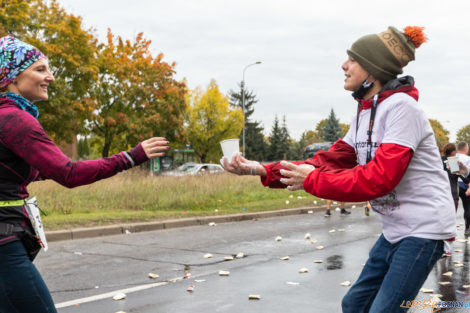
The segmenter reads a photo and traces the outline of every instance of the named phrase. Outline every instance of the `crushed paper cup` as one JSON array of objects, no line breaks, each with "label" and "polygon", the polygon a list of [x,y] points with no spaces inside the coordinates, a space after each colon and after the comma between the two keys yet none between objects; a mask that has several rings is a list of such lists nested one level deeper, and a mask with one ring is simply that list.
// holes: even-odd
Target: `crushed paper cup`
[{"label": "crushed paper cup", "polygon": [[459,253],[463,251],[460,249],[455,249],[454,252],[457,253]]},{"label": "crushed paper cup", "polygon": [[420,292],[425,293],[432,293],[435,291],[432,289],[426,288],[422,288],[421,287]]},{"label": "crushed paper cup", "polygon": [[228,276],[231,274],[229,273],[231,272],[222,270],[220,271],[219,272],[219,276]]},{"label": "crushed paper cup", "polygon": [[339,284],[342,286],[350,286],[351,284],[351,282],[349,281],[345,281]]},{"label": "crushed paper cup", "polygon": [[339,232],[344,232],[344,229],[338,229]]},{"label": "crushed paper cup", "polygon": [[464,267],[464,264],[462,263],[458,263],[454,265],[454,267],[459,268],[460,267]]},{"label": "crushed paper cup", "polygon": [[216,223],[215,222],[212,222],[208,223],[208,226],[216,226]]},{"label": "crushed paper cup", "polygon": [[249,300],[260,300],[261,298],[261,296],[259,295],[249,295]]},{"label": "crushed paper cup", "polygon": [[232,256],[228,256],[223,259],[226,261],[230,261],[234,260],[234,257]]},{"label": "crushed paper cup", "polygon": [[212,254],[208,253],[203,256],[205,258],[211,258],[214,256]]},{"label": "crushed paper cup", "polygon": [[238,259],[246,257],[245,256],[245,254],[241,252],[240,252],[234,257]]},{"label": "crushed paper cup", "polygon": [[307,214],[308,213],[309,214],[313,214],[313,210],[308,210]]},{"label": "crushed paper cup", "polygon": [[308,273],[308,269],[306,268],[301,268],[300,270],[299,268],[299,273]]},{"label": "crushed paper cup", "polygon": [[315,248],[318,250],[320,250],[325,249],[323,248],[325,247],[320,245]]},{"label": "crushed paper cup", "polygon": [[333,233],[337,230],[333,229],[332,229],[329,231],[329,233]]},{"label": "crushed paper cup", "polygon": [[312,262],[316,263],[320,264],[323,263],[323,260],[317,259]]},{"label": "crushed paper cup", "polygon": [[152,273],[148,273],[148,277],[152,279],[160,278],[159,277],[159,275]]},{"label": "crushed paper cup", "polygon": [[441,274],[444,276],[446,276],[451,277],[453,274],[453,272],[449,271],[448,272]]},{"label": "crushed paper cup", "polygon": [[439,283],[439,284],[445,286],[445,285],[449,285],[452,283],[447,281],[442,281],[440,282]]},{"label": "crushed paper cup", "polygon": [[306,233],[304,237],[306,239],[310,239],[311,238],[311,234],[310,233]]},{"label": "crushed paper cup", "polygon": [[292,285],[293,286],[298,285],[301,283],[295,282],[286,282],[287,285]]},{"label": "crushed paper cup", "polygon": [[280,260],[285,260],[283,261],[288,260],[291,258],[288,256],[283,256],[285,257],[281,257]]},{"label": "crushed paper cup", "polygon": [[312,239],[311,242],[313,244],[317,243],[319,241],[315,239]]},{"label": "crushed paper cup", "polygon": [[119,301],[117,300],[122,300],[126,298],[126,294],[122,293],[119,293],[113,296],[113,298],[114,300]]},{"label": "crushed paper cup", "polygon": [[281,242],[282,238],[281,236],[277,236],[275,239],[275,241],[279,242],[280,240]]}]

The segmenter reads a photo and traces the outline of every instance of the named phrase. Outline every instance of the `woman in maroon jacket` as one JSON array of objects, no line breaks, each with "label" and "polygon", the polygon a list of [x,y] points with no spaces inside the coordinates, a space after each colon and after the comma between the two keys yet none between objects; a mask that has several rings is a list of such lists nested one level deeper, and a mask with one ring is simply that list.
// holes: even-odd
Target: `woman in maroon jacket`
[{"label": "woman in maroon jacket", "polygon": [[24,201],[29,195],[26,188],[30,182],[39,179],[52,179],[69,188],[89,184],[140,164],[151,158],[162,156],[169,147],[169,143],[165,138],[159,137],[151,138],[140,143],[134,148],[99,160],[73,162],[65,156],[46,134],[37,119],[39,113],[33,102],[48,99],[48,87],[54,80],[46,58],[38,49],[11,36],[0,38],[0,216],[0,312],[5,313],[15,312],[28,313],[56,312],[50,293],[32,261],[39,250],[39,245],[35,239],[32,227],[24,207]]}]

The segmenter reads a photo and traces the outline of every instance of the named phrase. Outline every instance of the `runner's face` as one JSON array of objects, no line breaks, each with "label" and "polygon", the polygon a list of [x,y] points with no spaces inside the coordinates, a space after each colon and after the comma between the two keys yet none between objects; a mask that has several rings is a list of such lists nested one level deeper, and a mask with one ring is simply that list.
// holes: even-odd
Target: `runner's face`
[{"label": "runner's face", "polygon": [[369,76],[369,75],[359,64],[353,57],[349,56],[347,60],[343,63],[342,68],[346,76],[345,81],[344,88],[345,90],[354,91],[358,90],[361,85]]},{"label": "runner's face", "polygon": [[48,100],[48,85],[55,80],[49,68],[48,61],[45,59],[40,59],[34,63],[21,73],[18,76],[12,84],[8,85],[7,90],[18,94],[22,96],[32,102],[44,100]]}]

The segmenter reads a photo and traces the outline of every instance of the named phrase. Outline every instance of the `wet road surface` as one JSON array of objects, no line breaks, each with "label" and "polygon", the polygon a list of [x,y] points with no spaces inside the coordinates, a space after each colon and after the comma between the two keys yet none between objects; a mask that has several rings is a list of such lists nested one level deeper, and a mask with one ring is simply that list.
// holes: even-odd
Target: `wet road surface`
[{"label": "wet road surface", "polygon": [[[326,312],[330,313],[341,312],[341,300],[348,288],[339,284],[345,281],[354,281],[358,276],[371,248],[381,232],[380,224],[374,213],[369,217],[364,216],[362,208],[356,208],[350,216],[340,216],[339,212],[334,212],[331,218],[323,218],[323,212],[293,216],[220,224],[213,226],[199,226],[125,235],[51,243],[48,253],[41,252],[36,263],[50,289],[60,313],[77,312],[98,313],[123,311],[144,313],[157,312],[274,312]],[[450,257],[441,259],[435,267],[423,287],[434,289],[434,293],[440,293],[444,301],[470,301],[470,289],[461,287],[470,283],[469,272],[470,244],[455,242],[454,249],[461,250]],[[125,300],[115,301],[111,297],[122,290],[126,295]],[[225,262],[225,257],[234,256],[240,252],[244,253],[244,257]],[[470,312],[470,308],[440,310],[444,312]],[[417,300],[422,301],[430,299],[429,294],[420,293]],[[260,295],[261,300],[248,300],[249,295]],[[431,312],[431,309],[413,309],[409,312]],[[230,271],[229,276],[219,276],[219,270]],[[155,279],[148,279],[148,272],[160,275]],[[455,267],[454,261],[463,262],[463,267]],[[299,273],[300,268],[308,268],[308,273]],[[441,275],[450,271],[454,272],[451,277]],[[450,285],[440,285],[441,281],[450,281]],[[191,293],[186,290],[191,285],[195,287]],[[463,230],[458,230],[459,237],[463,239]],[[203,258],[208,253],[212,254],[212,258]],[[310,234],[311,239],[305,239],[306,232]],[[183,279],[189,272],[192,278]],[[274,240],[281,235],[282,241]],[[280,260],[287,255],[289,260]],[[459,216],[458,224],[464,220]],[[319,259],[323,263],[313,263]],[[321,245],[322,251],[316,248]]]}]

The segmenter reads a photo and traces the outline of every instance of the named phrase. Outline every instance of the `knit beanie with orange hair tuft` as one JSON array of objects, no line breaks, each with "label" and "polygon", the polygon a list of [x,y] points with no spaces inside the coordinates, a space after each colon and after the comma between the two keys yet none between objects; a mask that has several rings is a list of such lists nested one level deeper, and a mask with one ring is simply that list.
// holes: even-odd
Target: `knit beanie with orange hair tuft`
[{"label": "knit beanie with orange hair tuft", "polygon": [[353,58],[370,74],[376,79],[384,83],[397,77],[397,75],[403,73],[402,68],[407,65],[410,61],[415,60],[415,48],[417,48],[427,39],[423,32],[424,27],[410,26],[406,27],[403,32],[398,31],[395,27],[390,26],[386,31],[376,34],[365,35],[352,44],[351,48],[346,52]]}]

